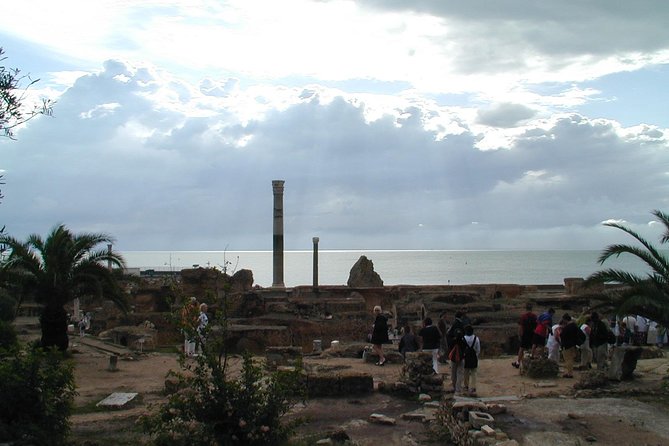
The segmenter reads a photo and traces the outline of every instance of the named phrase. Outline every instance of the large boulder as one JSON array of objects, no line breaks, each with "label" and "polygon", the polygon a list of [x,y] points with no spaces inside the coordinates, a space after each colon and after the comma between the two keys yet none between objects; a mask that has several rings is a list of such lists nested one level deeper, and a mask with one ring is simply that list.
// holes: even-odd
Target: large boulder
[{"label": "large boulder", "polygon": [[373,262],[363,255],[358,260],[353,266],[350,271],[349,278],[347,284],[350,287],[358,288],[359,287],[383,287],[383,282],[379,275],[374,270]]}]

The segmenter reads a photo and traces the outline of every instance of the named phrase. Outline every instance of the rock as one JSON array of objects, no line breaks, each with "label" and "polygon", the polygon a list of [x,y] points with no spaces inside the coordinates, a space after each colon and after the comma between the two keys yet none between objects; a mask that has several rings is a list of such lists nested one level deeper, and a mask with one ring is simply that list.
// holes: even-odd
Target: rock
[{"label": "rock", "polygon": [[525,358],[523,361],[523,373],[532,378],[536,379],[557,378],[559,371],[559,367],[557,363],[546,358]]},{"label": "rock", "polygon": [[487,425],[483,425],[480,430],[486,434],[486,436],[495,436],[496,433],[494,429],[491,427]]},{"label": "rock", "polygon": [[376,413],[372,413],[369,418],[369,421],[378,424],[386,425],[390,425],[392,426],[396,425],[396,421],[394,418],[388,417],[384,415]]},{"label": "rock", "polygon": [[426,394],[420,394],[418,397],[419,402],[424,402],[431,401],[432,399],[432,397],[430,395]]},{"label": "rock", "polygon": [[481,428],[486,425],[490,427],[494,427],[494,418],[490,415],[484,412],[474,411],[469,411],[469,421],[474,428]]},{"label": "rock", "polygon": [[358,260],[353,266],[350,271],[349,278],[346,284],[350,287],[358,288],[363,287],[383,287],[383,282],[379,275],[374,271],[373,262],[363,255]]},{"label": "rock", "polygon": [[493,403],[495,404],[486,404],[486,412],[492,415],[496,415],[505,413],[507,412],[507,408],[505,405],[501,404]]},{"label": "rock", "polygon": [[614,380],[631,380],[633,377],[633,373],[636,368],[637,362],[642,353],[643,349],[641,347],[625,346],[617,346],[613,349],[613,353],[608,370],[608,378]]},{"label": "rock", "polygon": [[234,273],[230,281],[231,285],[232,291],[239,292],[243,292],[251,290],[253,286],[254,279],[252,270],[246,269],[241,269]]}]

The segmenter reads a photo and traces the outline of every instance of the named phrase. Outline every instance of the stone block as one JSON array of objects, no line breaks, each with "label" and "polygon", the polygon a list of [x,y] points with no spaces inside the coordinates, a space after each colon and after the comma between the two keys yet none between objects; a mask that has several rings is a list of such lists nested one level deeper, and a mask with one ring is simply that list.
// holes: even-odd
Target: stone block
[{"label": "stone block", "polygon": [[127,405],[137,397],[138,393],[127,393],[115,392],[96,404],[97,407],[100,407],[117,409],[125,407]]},{"label": "stone block", "polygon": [[481,427],[481,431],[485,433],[488,436],[495,436],[496,434],[495,429],[488,425],[484,425]]},{"label": "stone block", "polygon": [[369,416],[369,421],[373,423],[392,426],[396,425],[396,419],[381,414],[375,413],[374,413]]},{"label": "stone block", "polygon": [[494,426],[494,418],[489,414],[484,412],[474,411],[469,411],[469,421],[474,428],[481,429],[485,424],[491,427]]},{"label": "stone block", "polygon": [[637,362],[643,350],[641,347],[625,346],[616,346],[613,351],[608,371],[608,378],[614,380],[631,380],[633,377],[633,373],[636,368]]}]

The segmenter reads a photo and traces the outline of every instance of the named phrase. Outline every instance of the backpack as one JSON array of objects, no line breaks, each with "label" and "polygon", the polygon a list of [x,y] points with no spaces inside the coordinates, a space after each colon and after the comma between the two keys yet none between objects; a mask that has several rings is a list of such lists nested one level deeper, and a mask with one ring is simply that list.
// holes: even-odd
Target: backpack
[{"label": "backpack", "polygon": [[465,342],[466,345],[464,353],[464,368],[468,369],[472,369],[477,368],[478,364],[478,358],[474,346],[477,339],[475,335],[473,339],[471,345]]}]

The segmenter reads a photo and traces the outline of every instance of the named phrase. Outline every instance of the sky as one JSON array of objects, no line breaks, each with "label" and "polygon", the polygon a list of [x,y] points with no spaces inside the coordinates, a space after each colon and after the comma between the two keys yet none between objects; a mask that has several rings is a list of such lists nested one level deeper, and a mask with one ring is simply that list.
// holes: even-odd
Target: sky
[{"label": "sky", "polygon": [[28,106],[45,97],[55,102],[52,117],[40,116],[17,130],[14,140],[0,137],[0,172],[4,177],[0,222],[10,235],[23,239],[33,233],[44,235],[60,222],[76,232],[101,232],[113,236],[118,250],[272,250],[273,180],[284,180],[285,249],[310,249],[316,235],[321,249],[601,249],[609,244],[633,242],[624,232],[602,225],[608,221],[621,222],[657,244],[661,230],[651,213],[655,208],[669,213],[669,3],[663,0],[459,1],[431,0],[281,0],[22,1],[5,4],[0,19],[0,45],[6,52],[3,64],[40,81],[30,87],[24,101]]}]

